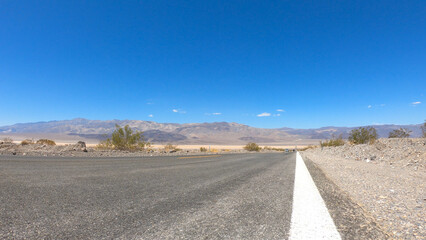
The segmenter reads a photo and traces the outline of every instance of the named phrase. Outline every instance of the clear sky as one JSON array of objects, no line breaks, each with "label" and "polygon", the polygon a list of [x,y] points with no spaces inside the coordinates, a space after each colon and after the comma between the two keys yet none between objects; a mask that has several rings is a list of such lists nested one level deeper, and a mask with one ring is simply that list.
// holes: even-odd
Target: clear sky
[{"label": "clear sky", "polygon": [[352,126],[389,123],[402,124],[422,123],[426,117],[426,5],[424,0],[416,1],[284,1],[217,1],[163,1],[159,0],[131,1],[31,1],[1,0],[0,8],[0,126],[14,123],[69,119],[80,117],[91,119],[130,119],[180,123],[226,121],[268,128],[282,127],[311,128],[325,126]]}]

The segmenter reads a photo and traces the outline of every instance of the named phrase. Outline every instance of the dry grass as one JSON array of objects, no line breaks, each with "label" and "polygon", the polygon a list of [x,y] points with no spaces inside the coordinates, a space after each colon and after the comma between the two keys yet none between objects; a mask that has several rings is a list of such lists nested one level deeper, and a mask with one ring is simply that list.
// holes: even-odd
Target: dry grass
[{"label": "dry grass", "polygon": [[40,139],[35,143],[38,144],[45,145],[49,145],[53,146],[56,145],[55,141],[48,139]]}]

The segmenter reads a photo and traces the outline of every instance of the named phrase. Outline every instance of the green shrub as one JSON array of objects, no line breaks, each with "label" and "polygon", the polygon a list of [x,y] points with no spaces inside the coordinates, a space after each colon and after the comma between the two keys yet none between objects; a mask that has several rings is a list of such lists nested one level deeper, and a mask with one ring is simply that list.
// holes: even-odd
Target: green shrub
[{"label": "green shrub", "polygon": [[348,140],[352,143],[355,144],[370,144],[374,143],[377,139],[378,137],[376,129],[372,127],[359,127],[361,128],[351,130]]},{"label": "green shrub", "polygon": [[323,141],[320,141],[320,146],[323,147],[332,147],[341,146],[345,144],[345,141],[344,141],[341,133],[339,136],[332,135],[331,139]]},{"label": "green shrub", "polygon": [[207,152],[207,148],[203,147],[200,147],[200,152]]},{"label": "green shrub", "polygon": [[56,145],[55,141],[48,139],[40,139],[35,143],[43,145],[49,145],[53,146]]},{"label": "green shrub", "polygon": [[34,140],[30,139],[26,139],[22,141],[21,140],[21,144],[22,146],[27,145],[35,144]]},{"label": "green shrub", "polygon": [[259,152],[261,149],[261,147],[255,143],[251,142],[247,144],[244,148],[245,150],[250,151],[255,151]]},{"label": "green shrub", "polygon": [[145,141],[142,132],[138,131],[134,131],[127,125],[123,128],[116,124],[115,127],[117,128],[112,132],[111,138],[107,138],[106,140],[100,142],[97,146],[97,148],[124,150],[134,151],[137,150],[144,150],[145,148],[150,146],[150,143]]},{"label": "green shrub", "polygon": [[389,138],[408,138],[410,135],[411,131],[405,128],[399,128],[401,129],[396,129],[389,133]]}]

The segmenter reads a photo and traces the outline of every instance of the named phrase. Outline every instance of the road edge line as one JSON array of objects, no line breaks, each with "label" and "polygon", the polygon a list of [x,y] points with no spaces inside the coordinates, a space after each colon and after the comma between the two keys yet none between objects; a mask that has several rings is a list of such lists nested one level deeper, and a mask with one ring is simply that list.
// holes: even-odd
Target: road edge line
[{"label": "road edge line", "polygon": [[297,152],[296,156],[295,179],[294,183],[293,202],[289,239],[293,240],[304,239],[336,239],[341,240],[341,237],[327,208],[324,201],[319,192],[299,152]]}]

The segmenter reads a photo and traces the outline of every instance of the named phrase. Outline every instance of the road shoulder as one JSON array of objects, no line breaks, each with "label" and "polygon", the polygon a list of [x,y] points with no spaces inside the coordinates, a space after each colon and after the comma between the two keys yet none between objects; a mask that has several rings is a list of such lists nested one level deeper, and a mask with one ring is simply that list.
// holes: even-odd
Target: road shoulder
[{"label": "road shoulder", "polygon": [[353,201],[348,194],[344,192],[333,182],[326,175],[315,163],[305,156],[303,156],[306,165],[320,193],[326,204],[330,214],[334,220],[336,226],[343,239],[389,239],[390,235],[386,234],[370,215],[360,206]]}]

